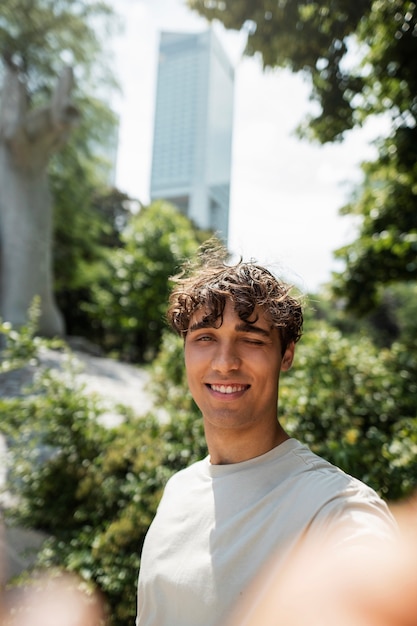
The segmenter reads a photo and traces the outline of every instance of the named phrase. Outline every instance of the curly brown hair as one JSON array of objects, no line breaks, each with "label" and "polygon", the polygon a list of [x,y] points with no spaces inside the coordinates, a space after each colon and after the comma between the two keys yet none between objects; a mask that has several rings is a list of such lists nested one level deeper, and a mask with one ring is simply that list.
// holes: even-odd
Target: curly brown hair
[{"label": "curly brown hair", "polygon": [[292,286],[276,278],[270,271],[254,262],[246,262],[240,261],[231,265],[227,264],[228,252],[222,247],[201,248],[195,261],[185,264],[181,273],[173,278],[174,287],[170,296],[167,317],[169,324],[176,333],[185,337],[192,317],[195,312],[204,308],[207,312],[203,321],[208,326],[221,325],[226,302],[230,299],[238,316],[245,322],[254,323],[257,319],[252,319],[255,308],[260,307],[280,333],[283,353],[290,342],[298,342],[302,334],[303,314],[300,299],[290,295]]}]

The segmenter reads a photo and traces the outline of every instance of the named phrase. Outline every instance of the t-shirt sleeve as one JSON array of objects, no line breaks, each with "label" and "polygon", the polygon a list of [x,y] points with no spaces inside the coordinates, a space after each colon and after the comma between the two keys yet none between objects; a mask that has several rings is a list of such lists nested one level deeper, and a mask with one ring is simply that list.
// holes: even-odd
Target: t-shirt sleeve
[{"label": "t-shirt sleeve", "polygon": [[379,541],[396,541],[398,537],[398,526],[386,503],[370,488],[358,481],[353,481],[346,489],[336,496],[328,500],[319,510],[312,521],[310,529],[313,533],[317,533],[323,541],[327,542],[334,546],[361,546],[375,544]]}]

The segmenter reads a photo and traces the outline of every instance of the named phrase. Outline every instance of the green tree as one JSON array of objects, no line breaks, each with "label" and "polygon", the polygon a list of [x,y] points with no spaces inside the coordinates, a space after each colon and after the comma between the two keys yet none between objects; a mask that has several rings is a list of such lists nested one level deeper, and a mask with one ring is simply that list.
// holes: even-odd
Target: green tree
[{"label": "green tree", "polygon": [[380,300],[376,307],[369,310],[360,317],[345,308],[343,299],[334,298],[334,285],[329,285],[321,289],[320,293],[309,297],[311,304],[310,310],[307,316],[307,323],[316,320],[323,320],[336,329],[345,337],[355,337],[361,334],[367,335],[377,347],[389,348],[396,341],[412,346],[417,330],[417,301],[416,297],[417,287],[415,283],[403,282],[384,288],[381,294]]},{"label": "green tree", "polygon": [[117,23],[114,13],[109,4],[103,1],[69,0],[4,0],[0,7],[0,55],[4,65],[12,65],[18,69],[27,88],[29,98],[35,102],[43,102],[45,95],[50,95],[52,85],[65,64],[76,68],[77,82],[82,92],[88,84],[91,91],[104,80],[109,84],[112,80],[104,62],[105,57],[102,53],[102,46],[98,33],[100,28],[103,36],[109,34]]},{"label": "green tree", "polygon": [[120,358],[132,361],[150,361],[158,351],[162,332],[165,326],[165,313],[169,292],[169,277],[179,270],[182,261],[192,256],[208,234],[195,228],[189,220],[170,204],[159,201],[141,209],[137,214],[131,216],[125,229],[121,234],[122,247],[109,250],[107,257],[109,271],[103,280],[92,285],[92,304],[81,304],[89,313],[93,326],[98,328],[101,334],[103,347],[108,351],[114,351]]},{"label": "green tree", "polygon": [[415,2],[408,0],[326,0],[286,0],[275,2],[268,0],[188,0],[188,5],[209,19],[218,19],[228,28],[248,31],[246,54],[261,56],[264,66],[280,66],[302,74],[311,81],[311,98],[318,106],[299,129],[304,136],[324,142],[342,140],[347,131],[362,124],[370,116],[383,116],[392,121],[392,131],[379,144],[380,154],[375,163],[364,164],[365,184],[345,211],[359,216],[361,224],[356,242],[338,251],[338,257],[345,261],[347,269],[337,277],[338,294],[344,293],[349,307],[362,313],[377,304],[381,286],[397,281],[417,279],[417,213],[416,209],[417,83],[417,14]]},{"label": "green tree", "polygon": [[401,128],[396,130],[393,136],[381,142],[379,158],[375,162],[363,164],[364,182],[359,195],[342,210],[342,214],[359,216],[361,224],[357,239],[352,243],[336,251],[336,257],[345,262],[345,271],[334,276],[334,290],[336,295],[345,297],[349,308],[363,316],[369,309],[377,307],[383,297],[384,287],[406,281],[415,281],[417,276],[417,128]]},{"label": "green tree", "polygon": [[100,332],[96,337],[93,322],[86,309],[93,301],[93,287],[97,282],[112,281],[112,273],[106,259],[110,250],[122,246],[121,233],[130,216],[131,199],[125,194],[115,189],[107,189],[94,177],[91,164],[86,164],[82,158],[82,150],[76,148],[72,141],[60,157],[58,172],[53,166],[51,174],[51,186],[53,190],[55,227],[54,246],[54,268],[56,300],[65,320],[67,335],[85,336],[99,342],[101,338]]},{"label": "green tree", "polygon": [[323,142],[341,138],[345,131],[362,122],[368,114],[389,112],[395,118],[413,116],[413,100],[415,91],[414,53],[416,49],[414,3],[407,0],[359,0],[353,3],[346,0],[285,0],[279,3],[268,0],[212,0],[188,0],[188,5],[210,20],[218,19],[228,28],[248,31],[246,53],[250,55],[260,54],[264,67],[286,67],[295,72],[301,72],[311,79],[312,97],[320,106],[318,114],[308,120],[308,133]]}]

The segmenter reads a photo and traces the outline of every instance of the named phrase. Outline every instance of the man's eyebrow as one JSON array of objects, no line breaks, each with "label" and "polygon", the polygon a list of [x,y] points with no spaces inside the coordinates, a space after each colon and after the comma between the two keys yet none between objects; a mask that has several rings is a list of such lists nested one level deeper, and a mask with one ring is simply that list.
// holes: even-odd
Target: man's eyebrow
[{"label": "man's eyebrow", "polygon": [[267,337],[270,337],[271,334],[269,330],[263,328],[255,325],[255,324],[247,322],[243,322],[237,325],[236,324],[235,330],[239,332],[254,333]]},{"label": "man's eyebrow", "polygon": [[194,323],[188,327],[188,331],[186,332],[192,332],[200,329],[209,328],[214,328],[213,324],[204,319]]},{"label": "man's eyebrow", "polygon": [[[270,337],[270,330],[265,329],[254,324],[247,322],[241,322],[234,327],[237,332],[254,333],[266,337]],[[188,332],[193,332],[202,329],[212,328],[216,328],[213,324],[208,321],[204,319],[194,323],[188,328]]]}]

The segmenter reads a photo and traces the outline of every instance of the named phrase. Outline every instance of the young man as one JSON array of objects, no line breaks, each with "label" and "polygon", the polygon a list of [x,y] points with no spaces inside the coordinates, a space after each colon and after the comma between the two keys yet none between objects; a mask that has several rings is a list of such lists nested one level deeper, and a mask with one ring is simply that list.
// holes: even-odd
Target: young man
[{"label": "young man", "polygon": [[184,338],[185,364],[190,391],[202,413],[209,456],[173,476],[168,483],[143,548],[138,591],[138,626],[224,626],[238,603],[244,603],[250,584],[273,556],[274,571],[283,570],[301,546],[317,536],[335,546],[358,546],[378,537],[385,539],[394,533],[394,523],[384,503],[371,489],[315,455],[298,441],[289,437],[278,420],[278,392],[280,373],[292,367],[296,342],[301,337],[303,318],[300,302],[290,295],[290,288],[264,268],[251,263],[226,264],[223,256],[212,252],[200,257],[200,265],[179,278],[171,296],[168,317],[173,329]]}]

